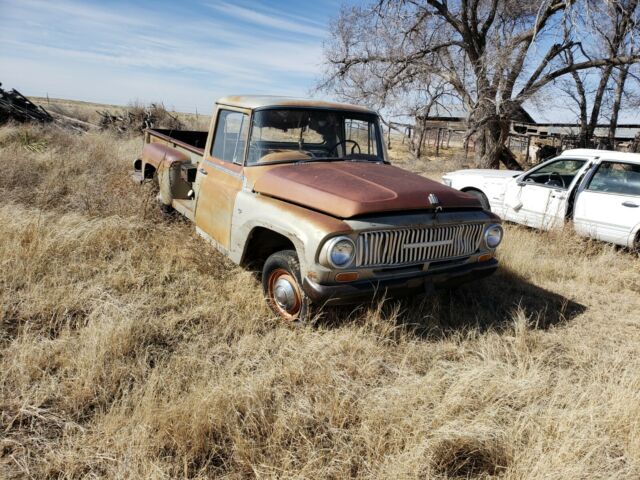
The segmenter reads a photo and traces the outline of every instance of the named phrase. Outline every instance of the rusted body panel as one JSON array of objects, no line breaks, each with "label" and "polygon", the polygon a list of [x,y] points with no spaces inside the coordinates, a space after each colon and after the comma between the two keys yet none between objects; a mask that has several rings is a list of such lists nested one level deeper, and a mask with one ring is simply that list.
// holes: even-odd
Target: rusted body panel
[{"label": "rusted body panel", "polygon": [[[475,197],[449,188],[437,182],[390,165],[371,163],[332,162],[328,163],[312,163],[280,165],[265,172],[256,180],[254,188],[257,192],[327,213],[340,218],[347,218],[379,212],[421,210],[426,210],[440,207],[444,210],[451,209],[481,209],[481,205]],[[430,193],[435,194],[440,202],[433,206],[427,198]]]},{"label": "rusted body panel", "polygon": [[208,155],[200,164],[199,169],[201,169],[199,175],[204,177],[199,184],[198,201],[196,205],[195,219],[196,225],[218,243],[225,250],[230,250],[230,243],[232,224],[232,217],[237,194],[242,188],[242,166],[223,162]]},{"label": "rusted body panel", "polygon": [[152,165],[157,169],[163,167],[167,167],[176,162],[186,162],[190,161],[190,157],[185,153],[177,150],[163,143],[155,143],[148,143],[143,147],[142,158],[145,163]]}]

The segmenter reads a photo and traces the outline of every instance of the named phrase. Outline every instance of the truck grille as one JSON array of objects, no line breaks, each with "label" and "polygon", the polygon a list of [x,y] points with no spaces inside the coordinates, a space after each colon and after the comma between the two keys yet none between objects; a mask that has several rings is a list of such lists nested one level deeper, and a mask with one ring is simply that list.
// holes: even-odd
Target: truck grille
[{"label": "truck grille", "polygon": [[358,267],[401,265],[446,260],[470,255],[478,249],[482,238],[483,230],[483,224],[464,224],[458,225],[373,231],[360,233],[357,240],[357,257],[356,262]]}]

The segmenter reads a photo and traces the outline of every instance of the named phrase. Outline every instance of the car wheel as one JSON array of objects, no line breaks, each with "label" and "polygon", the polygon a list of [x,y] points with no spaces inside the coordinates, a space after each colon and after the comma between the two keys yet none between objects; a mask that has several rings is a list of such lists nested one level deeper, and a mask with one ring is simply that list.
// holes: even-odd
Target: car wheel
[{"label": "car wheel", "polygon": [[490,205],[488,200],[486,196],[483,192],[476,190],[469,190],[465,192],[477,198],[480,202],[484,210],[491,211]]},{"label": "car wheel", "polygon": [[270,308],[281,318],[288,322],[299,323],[306,321],[309,309],[309,302],[302,288],[298,257],[294,250],[283,250],[275,253],[268,257],[263,267],[262,280],[263,291]]}]

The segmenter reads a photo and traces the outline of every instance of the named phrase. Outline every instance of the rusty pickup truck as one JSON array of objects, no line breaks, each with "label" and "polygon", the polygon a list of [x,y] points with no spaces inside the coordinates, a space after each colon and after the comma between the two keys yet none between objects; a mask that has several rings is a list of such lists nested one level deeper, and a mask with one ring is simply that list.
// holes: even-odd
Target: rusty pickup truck
[{"label": "rusty pickup truck", "polygon": [[175,210],[194,222],[197,233],[238,264],[249,266],[262,272],[261,279],[266,301],[279,316],[290,321],[305,321],[313,306],[367,302],[382,292],[388,296],[424,292],[435,286],[450,286],[489,275],[497,269],[495,250],[504,236],[499,217],[485,210],[476,197],[390,165],[377,113],[367,108],[348,104],[258,96],[228,96],[217,101],[208,132],[190,131],[146,130],[142,156],[134,161],[134,178],[158,183],[159,201],[165,210]]}]

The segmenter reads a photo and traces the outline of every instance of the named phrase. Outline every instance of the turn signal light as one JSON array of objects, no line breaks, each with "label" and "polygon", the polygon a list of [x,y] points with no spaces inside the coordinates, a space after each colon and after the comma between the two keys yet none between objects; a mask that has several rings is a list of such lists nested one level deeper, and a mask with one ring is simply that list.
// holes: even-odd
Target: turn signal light
[{"label": "turn signal light", "polygon": [[491,260],[494,256],[494,254],[492,253],[488,253],[486,254],[480,255],[477,260],[479,262],[483,262]]},{"label": "turn signal light", "polygon": [[338,273],[335,277],[336,281],[341,282],[349,282],[354,281],[358,279],[359,275],[357,272],[340,272],[342,273]]}]

